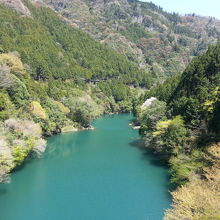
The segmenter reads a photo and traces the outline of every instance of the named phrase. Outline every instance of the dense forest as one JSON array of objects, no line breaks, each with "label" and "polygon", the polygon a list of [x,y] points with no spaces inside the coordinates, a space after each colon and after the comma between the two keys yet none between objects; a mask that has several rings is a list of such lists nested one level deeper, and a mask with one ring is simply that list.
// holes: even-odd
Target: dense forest
[{"label": "dense forest", "polygon": [[26,1],[30,16],[24,16],[0,4],[0,138],[0,157],[1,161],[0,176],[1,181],[7,180],[7,174],[31,155],[39,155],[45,148],[45,142],[41,137],[84,128],[90,128],[90,122],[96,117],[105,113],[131,112],[139,91],[133,87],[151,85],[151,79],[149,74],[139,70],[138,66],[123,56],[94,40],[87,34],[71,26],[50,9],[42,7],[37,7]]},{"label": "dense forest", "polygon": [[220,42],[215,46],[210,46],[206,53],[194,59],[192,62],[181,75],[177,75],[169,79],[162,84],[148,91],[142,98],[142,102],[152,96],[157,97],[157,100],[153,101],[150,106],[141,106],[137,108],[137,123],[141,124],[140,133],[145,140],[146,147],[150,149],[155,153],[161,156],[170,166],[171,177],[171,181],[180,187],[173,194],[174,200],[173,209],[167,211],[165,219],[218,219],[220,215],[219,199],[220,185],[219,167],[220,165],[219,144],[220,138],[220,122],[219,118],[220,112],[220,74],[219,70],[220,62]]},{"label": "dense forest", "polygon": [[217,19],[210,17],[204,17],[193,14],[189,14],[182,16],[176,13],[171,13],[167,12],[161,7],[149,1],[129,0],[76,0],[72,1],[66,0],[40,0],[40,4],[46,4],[74,25],[89,33],[92,37],[109,46],[120,53],[126,55],[128,59],[136,63],[143,69],[150,71],[161,81],[161,80],[177,73],[181,73],[189,63],[193,57],[198,55],[207,50],[209,44],[217,43],[220,35],[220,23]]},{"label": "dense forest", "polygon": [[27,3],[32,11],[31,12],[34,19],[30,17],[22,17],[17,15],[9,9],[7,9],[1,5],[1,41],[0,45],[3,51],[16,51],[20,53],[22,61],[30,65],[33,71],[32,76],[37,80],[44,80],[49,78],[65,80],[72,79],[76,81],[88,81],[96,79],[108,79],[120,77],[126,83],[130,83],[143,84],[149,81],[149,76],[138,69],[137,65],[129,61],[124,57],[94,40],[86,34],[79,30],[68,25],[63,21],[51,10],[43,7],[37,8],[30,3]]},{"label": "dense forest", "polygon": [[[135,124],[140,126],[140,134],[145,141],[146,148],[161,157],[170,167],[171,181],[177,189],[172,192],[173,198],[173,209],[167,210],[165,219],[219,219],[220,213],[219,191],[220,179],[219,171],[220,165],[219,143],[220,135],[220,43],[210,46],[205,54],[198,55],[207,49],[207,44],[216,42],[219,36],[219,22],[210,18],[202,18],[192,15],[182,17],[176,14],[165,13],[161,8],[151,3],[141,3],[137,1],[123,1],[128,8],[115,4],[106,4],[112,1],[104,1],[98,8],[95,1],[78,1],[75,7],[68,8],[65,1],[58,4],[52,1],[48,4],[58,12],[55,12],[41,2],[0,0],[8,6],[0,4],[0,182],[10,182],[9,174],[18,167],[28,158],[35,156],[41,156],[45,149],[46,145],[44,138],[58,133],[91,128],[90,124],[92,120],[100,115],[133,111],[136,115]],[[191,29],[200,23],[202,31]],[[197,55],[184,71],[180,73],[195,55]],[[70,12],[70,8],[79,10]],[[13,5],[14,1],[19,6]],[[143,104],[148,99],[148,104]]]}]

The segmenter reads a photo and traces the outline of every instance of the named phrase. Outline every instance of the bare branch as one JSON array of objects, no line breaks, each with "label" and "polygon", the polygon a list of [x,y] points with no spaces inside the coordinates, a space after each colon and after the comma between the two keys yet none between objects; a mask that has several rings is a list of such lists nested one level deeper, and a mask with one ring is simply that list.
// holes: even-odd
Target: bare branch
[{"label": "bare branch", "polygon": [[10,68],[6,65],[1,65],[0,68],[0,88],[6,88],[6,89],[13,86],[14,84],[13,76],[10,73]]}]

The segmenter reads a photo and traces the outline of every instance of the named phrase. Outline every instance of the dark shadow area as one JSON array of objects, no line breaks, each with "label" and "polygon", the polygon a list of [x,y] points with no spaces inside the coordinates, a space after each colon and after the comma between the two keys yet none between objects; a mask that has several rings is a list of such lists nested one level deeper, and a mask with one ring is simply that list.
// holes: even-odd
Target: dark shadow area
[{"label": "dark shadow area", "polygon": [[[160,157],[160,155],[155,154],[152,149],[147,149],[144,144],[144,140],[140,139],[133,141],[128,144],[132,146],[137,148],[142,152],[143,160],[146,160],[151,164],[155,166],[164,168],[168,170],[168,175],[166,176],[166,180],[167,184],[165,186],[168,190],[170,192],[174,191],[177,187],[176,184],[171,183],[170,178],[171,180],[171,176],[169,172],[169,168],[168,164],[164,159]],[[169,196],[171,196],[170,193]]]},{"label": "dark shadow area", "polygon": [[135,147],[142,151],[143,155],[143,159],[146,159],[153,165],[161,167],[164,167],[168,168],[167,162],[162,158],[158,155],[153,152],[153,150],[146,148],[144,144],[144,140],[140,139],[134,141],[129,143],[132,147]]},{"label": "dark shadow area", "polygon": [[168,165],[166,161],[161,157],[153,152],[153,150],[148,149],[144,149],[146,150],[143,150],[143,156],[148,159],[148,160],[152,165],[162,167],[168,168]]},{"label": "dark shadow area", "polygon": [[129,124],[132,125],[133,125],[133,124],[135,120],[134,118],[133,118],[129,120]]},{"label": "dark shadow area", "polygon": [[32,163],[38,158],[30,157],[28,158],[20,165],[14,168],[11,173],[18,172],[25,168],[27,165]]},{"label": "dark shadow area", "polygon": [[137,148],[146,150],[146,148],[144,144],[144,140],[140,139],[137,139],[137,140],[130,142],[129,145],[133,146],[131,147],[136,147]]}]

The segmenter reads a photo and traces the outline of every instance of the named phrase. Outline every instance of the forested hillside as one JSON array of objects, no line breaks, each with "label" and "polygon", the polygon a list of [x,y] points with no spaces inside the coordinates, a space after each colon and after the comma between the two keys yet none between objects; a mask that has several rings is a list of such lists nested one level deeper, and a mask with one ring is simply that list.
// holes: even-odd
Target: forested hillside
[{"label": "forested hillside", "polygon": [[193,56],[197,56],[205,51],[210,43],[216,43],[220,35],[220,22],[214,18],[208,17],[203,17],[193,14],[182,16],[175,13],[167,13],[160,7],[152,3],[135,0],[72,0],[42,0],[37,3],[45,3],[60,14],[69,22],[73,25],[87,32],[102,43],[108,45],[122,54],[124,54],[131,60],[135,62],[143,69],[147,69],[160,79],[178,73],[182,72],[191,60]]},{"label": "forested hillside", "polygon": [[145,94],[142,101],[152,96],[159,98],[148,107],[142,106],[137,111],[137,121],[141,127],[140,132],[146,141],[146,146],[151,149],[169,163],[171,172],[171,180],[180,187],[173,194],[174,200],[173,209],[168,211],[165,219],[218,219],[220,215],[219,199],[220,187],[219,189],[220,181],[219,173],[220,165],[219,149],[220,133],[220,107],[220,68],[220,43],[214,46],[210,46],[206,53],[194,59],[181,76],[176,76],[168,80],[158,87],[153,89]]},{"label": "forested hillside", "polygon": [[[61,79],[73,79],[77,80],[106,79],[120,77],[128,83],[131,83],[139,78],[139,82],[142,82],[145,75],[140,72],[136,64],[131,63],[127,59],[104,46],[94,40],[86,34],[79,30],[72,27],[61,20],[55,13],[48,9],[42,7],[37,8],[29,3],[33,18],[29,17],[16,16],[15,13],[1,6],[1,43],[0,45],[3,51],[18,51],[21,55],[22,61],[30,65],[33,70],[33,76],[37,79],[44,79],[48,78]],[[122,76],[126,74],[126,78]]]},{"label": "forested hillside", "polygon": [[[167,211],[165,219],[218,219],[220,215],[219,211],[220,175],[219,177],[220,159],[220,43],[207,49],[209,44],[216,43],[220,35],[220,22],[213,18],[207,18],[194,15],[181,16],[165,12],[152,3],[145,3],[134,0],[78,0],[68,1],[46,0],[40,1],[0,0],[0,182],[9,182],[9,174],[31,156],[41,156],[47,146],[44,137],[59,133],[91,128],[90,124],[93,119],[102,114],[134,111],[137,117],[135,123],[140,126],[140,133],[145,141],[146,147],[156,153],[170,166],[171,180],[178,188],[173,194],[174,202],[173,209]],[[144,101],[152,96],[157,98],[147,102],[141,105]],[[144,88],[148,89],[142,97],[137,101]],[[191,65],[186,66],[192,60]]]},{"label": "forested hillside", "polygon": [[137,65],[129,61],[128,59],[96,41],[88,35],[66,23],[54,12],[50,9],[33,5],[29,2],[15,1],[13,5],[9,4],[9,8],[0,3],[0,181],[7,180],[7,174],[22,163],[28,156],[41,154],[45,149],[45,142],[42,137],[64,132],[90,127],[91,120],[104,113],[128,112],[132,111],[134,99],[137,91],[129,86],[146,86],[149,82],[149,75],[145,72],[140,71]]}]

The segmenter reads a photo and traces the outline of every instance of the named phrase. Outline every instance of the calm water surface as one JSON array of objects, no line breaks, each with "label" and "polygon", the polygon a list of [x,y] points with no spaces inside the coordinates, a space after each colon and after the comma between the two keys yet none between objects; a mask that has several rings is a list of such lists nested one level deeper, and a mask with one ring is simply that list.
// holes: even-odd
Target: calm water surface
[{"label": "calm water surface", "polygon": [[138,140],[138,131],[133,129],[128,125],[132,115],[123,114],[114,116],[106,116],[94,121],[95,131],[83,131],[59,135],[48,139],[48,147],[43,159],[36,159],[29,162],[21,169],[12,175],[12,184],[0,185],[0,219],[3,220],[161,220],[165,209],[168,208],[171,202],[168,192],[169,178],[167,168],[158,165],[159,161],[150,155],[148,155],[135,146]]}]

